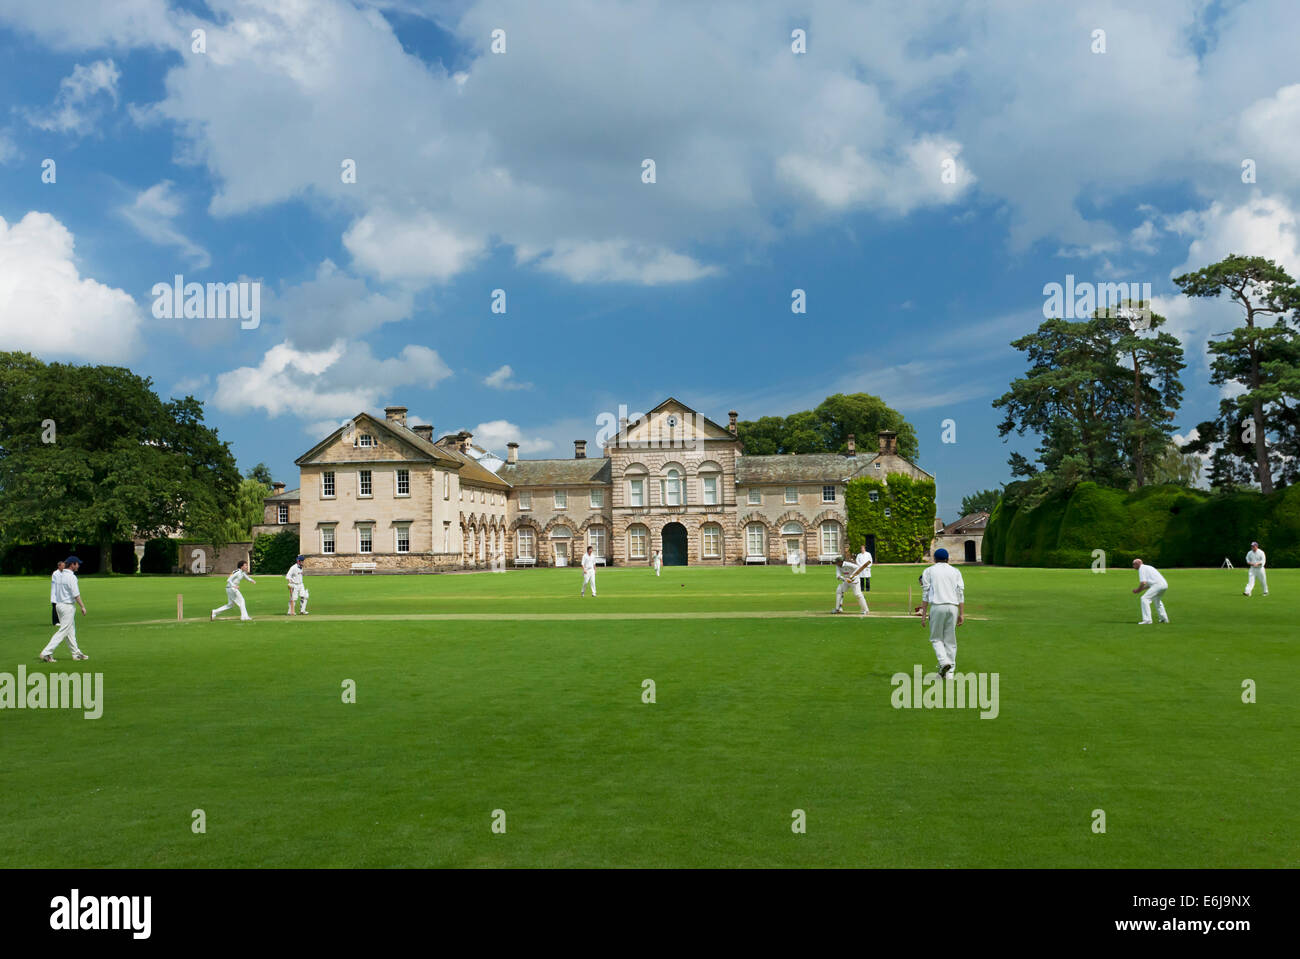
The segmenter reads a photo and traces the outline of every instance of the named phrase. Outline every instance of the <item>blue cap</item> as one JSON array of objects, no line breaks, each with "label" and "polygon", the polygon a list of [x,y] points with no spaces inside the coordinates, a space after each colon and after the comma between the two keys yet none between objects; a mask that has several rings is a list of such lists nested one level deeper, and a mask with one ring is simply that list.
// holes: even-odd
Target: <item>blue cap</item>
[{"label": "blue cap", "polygon": [[949,558],[949,552],[944,548],[940,548],[934,551],[934,559],[937,561],[947,561]]},{"label": "blue cap", "polygon": [[64,561],[66,565],[77,564],[79,565],[83,562],[76,556],[74,555],[69,557]]},{"label": "blue cap", "polygon": [[300,563],[305,559],[304,555],[299,555],[296,557],[296,561]]}]

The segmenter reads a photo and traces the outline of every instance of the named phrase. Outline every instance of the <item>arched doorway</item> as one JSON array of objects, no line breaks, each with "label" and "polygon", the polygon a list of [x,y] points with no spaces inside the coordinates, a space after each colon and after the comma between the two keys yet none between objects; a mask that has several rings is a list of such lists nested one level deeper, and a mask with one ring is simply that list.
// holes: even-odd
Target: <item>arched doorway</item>
[{"label": "arched doorway", "polygon": [[974,540],[966,540],[964,543],[964,561],[967,563],[973,563],[977,562],[976,549],[976,544]]},{"label": "arched doorway", "polygon": [[688,564],[687,537],[687,531],[682,524],[674,522],[666,525],[662,530],[663,562],[664,566],[684,566]]}]

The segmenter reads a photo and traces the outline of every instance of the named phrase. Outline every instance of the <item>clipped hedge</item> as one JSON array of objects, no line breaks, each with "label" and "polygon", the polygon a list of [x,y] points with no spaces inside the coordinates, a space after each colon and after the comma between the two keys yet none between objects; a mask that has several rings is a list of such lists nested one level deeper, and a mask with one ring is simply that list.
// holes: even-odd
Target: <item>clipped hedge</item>
[{"label": "clipped hedge", "polygon": [[1267,496],[1253,491],[1219,494],[1173,486],[1150,486],[1131,492],[1106,488],[1090,482],[1051,496],[1029,509],[1005,496],[992,513],[984,538],[984,560],[993,565],[1080,568],[1091,566],[1095,549],[1105,550],[1108,567],[1127,566],[1137,555],[1158,566],[1220,566],[1225,556],[1241,566],[1252,539],[1260,540],[1272,566],[1300,566],[1300,486],[1289,487]]},{"label": "clipped hedge", "polygon": [[170,574],[178,571],[179,553],[179,540],[166,538],[157,538],[146,541],[144,554],[140,562],[140,572],[154,574]]},{"label": "clipped hedge", "polygon": [[[17,544],[0,553],[0,575],[49,575],[56,567],[57,563],[74,554],[83,561],[78,575],[93,575],[100,572],[100,550],[98,546],[82,544],[54,543]],[[135,558],[132,543],[114,543],[111,548],[115,573],[133,573],[135,569]],[[127,553],[131,555],[129,564],[124,561]]]},{"label": "clipped hedge", "polygon": [[257,573],[274,573],[283,574],[292,566],[301,551],[299,534],[291,529],[274,534],[262,534],[255,539],[252,549],[252,572]]},{"label": "clipped hedge", "polygon": [[[906,475],[896,474],[889,477],[887,482],[869,477],[851,480],[846,487],[847,537],[845,549],[852,543],[862,543],[867,535],[874,535],[876,547],[873,559],[878,562],[919,562],[933,536],[935,514],[935,483],[931,480],[915,480]],[[878,500],[872,503],[870,496],[871,491],[877,492]],[[884,516],[886,507],[890,512],[890,517]]]}]

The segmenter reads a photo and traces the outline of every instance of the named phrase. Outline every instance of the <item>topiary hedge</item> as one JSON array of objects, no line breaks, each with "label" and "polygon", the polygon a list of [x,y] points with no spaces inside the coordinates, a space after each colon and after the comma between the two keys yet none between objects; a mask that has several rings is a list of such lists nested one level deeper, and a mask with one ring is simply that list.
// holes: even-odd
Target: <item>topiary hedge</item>
[{"label": "topiary hedge", "polygon": [[140,562],[140,572],[154,574],[170,574],[177,571],[179,560],[179,544],[177,540],[168,538],[157,538],[146,541],[145,545],[144,554]]},{"label": "topiary hedge", "polygon": [[1150,486],[1132,492],[1106,488],[1090,482],[1050,495],[1033,507],[1025,507],[1011,489],[994,510],[985,533],[983,553],[986,562],[994,565],[1081,568],[1092,565],[1094,550],[1104,549],[1108,567],[1127,566],[1137,555],[1158,566],[1219,566],[1226,556],[1240,566],[1252,539],[1259,539],[1273,566],[1300,566],[1300,486],[1289,487],[1268,496],[1253,491],[1219,494],[1173,486]]},{"label": "topiary hedge", "polygon": [[[920,561],[933,536],[935,514],[935,483],[931,480],[915,480],[905,475],[897,474],[889,477],[887,482],[869,477],[851,480],[846,487],[847,539],[845,550],[853,543],[863,543],[867,535],[874,535],[876,547],[873,559],[878,562],[915,562]],[[879,496],[873,503],[870,495],[874,490]]]}]

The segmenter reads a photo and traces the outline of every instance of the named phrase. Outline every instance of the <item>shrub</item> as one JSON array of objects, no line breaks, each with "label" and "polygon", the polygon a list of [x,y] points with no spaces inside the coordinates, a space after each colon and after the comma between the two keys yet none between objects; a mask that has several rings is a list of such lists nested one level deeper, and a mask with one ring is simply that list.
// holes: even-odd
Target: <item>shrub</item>
[{"label": "shrub", "polygon": [[252,546],[252,562],[253,572],[285,573],[293,563],[300,552],[299,534],[291,530],[286,530],[275,534],[263,534],[257,537]]},{"label": "shrub", "polygon": [[177,540],[166,538],[157,538],[146,541],[143,557],[140,562],[140,573],[169,574],[177,572],[179,557],[179,544]]}]

